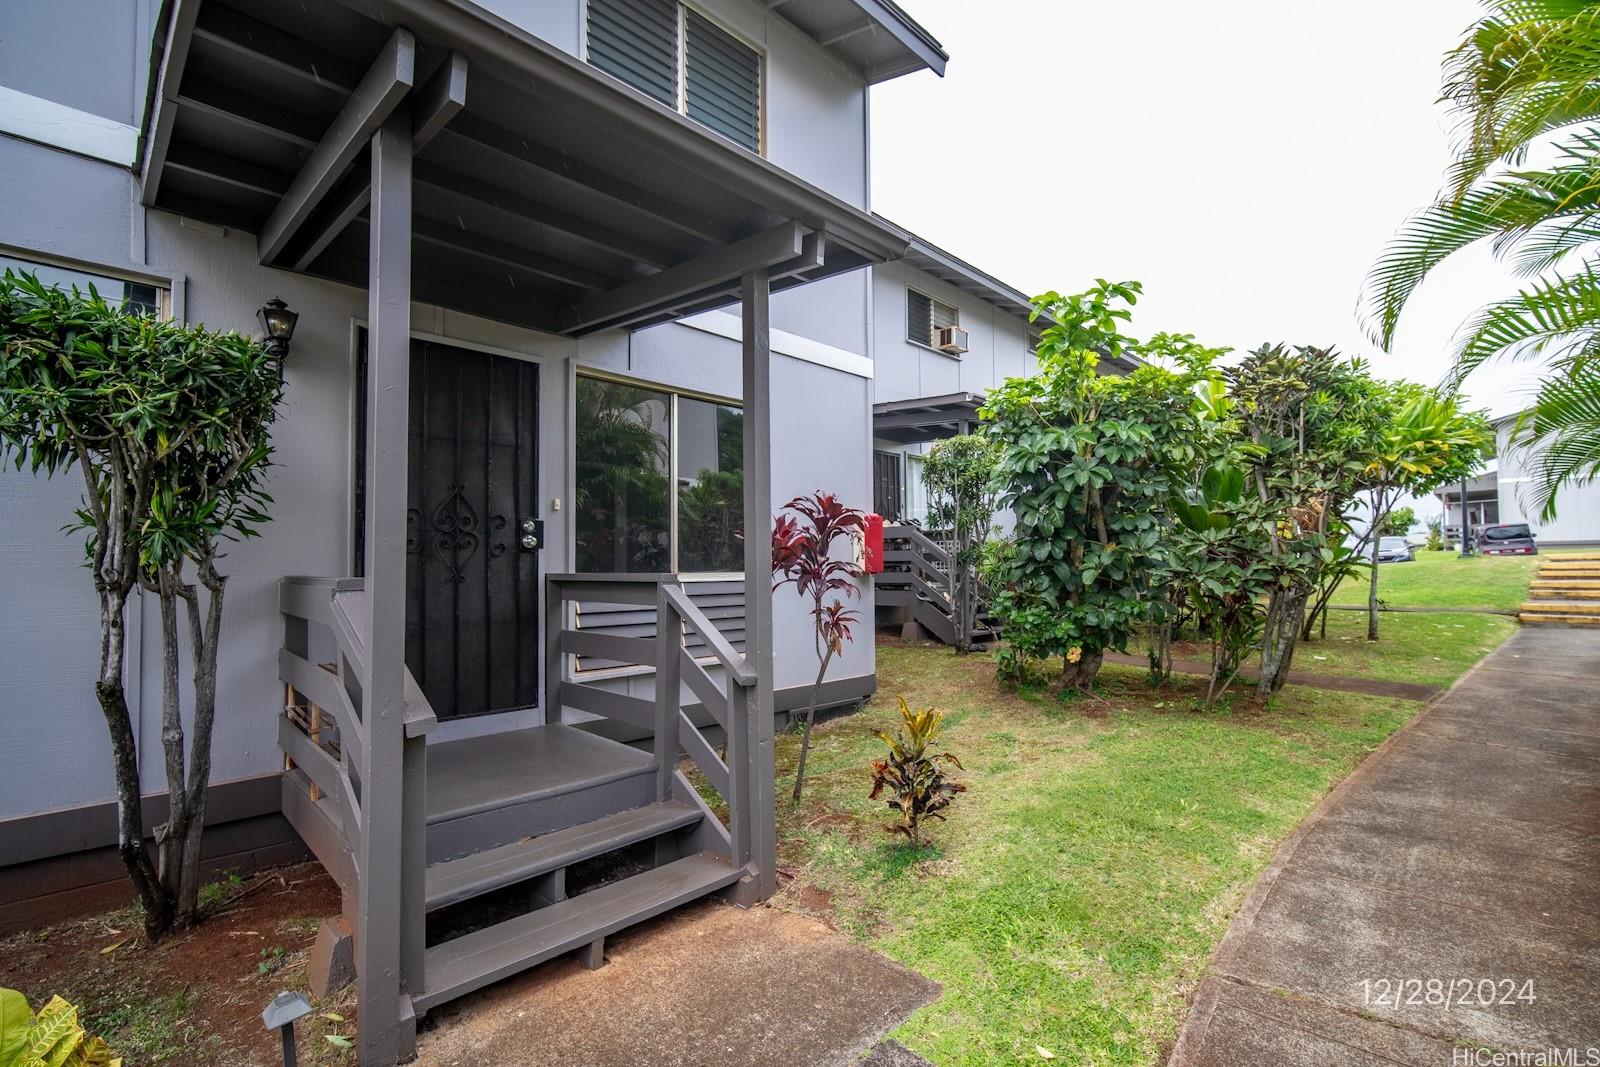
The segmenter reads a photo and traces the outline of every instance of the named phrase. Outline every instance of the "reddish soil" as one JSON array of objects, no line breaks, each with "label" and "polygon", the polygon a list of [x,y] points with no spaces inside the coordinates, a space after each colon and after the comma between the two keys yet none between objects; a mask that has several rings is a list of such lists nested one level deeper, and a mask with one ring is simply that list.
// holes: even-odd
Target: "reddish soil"
[{"label": "reddish soil", "polygon": [[[137,909],[126,908],[0,939],[0,986],[21,989],[35,1007],[56,992],[80,1006],[80,1019],[133,1065],[279,1064],[277,1039],[263,1030],[260,1014],[270,997],[285,989],[307,989],[306,959],[321,918],[339,913],[339,888],[317,864],[306,864],[264,873],[231,885],[218,885],[220,900],[199,927],[151,945],[143,938]],[[345,1017],[343,1025],[319,1015],[300,1042],[303,1063],[328,1062],[326,1056],[344,1056],[322,1033],[354,1035],[353,1008],[344,997],[318,1009]]]}]

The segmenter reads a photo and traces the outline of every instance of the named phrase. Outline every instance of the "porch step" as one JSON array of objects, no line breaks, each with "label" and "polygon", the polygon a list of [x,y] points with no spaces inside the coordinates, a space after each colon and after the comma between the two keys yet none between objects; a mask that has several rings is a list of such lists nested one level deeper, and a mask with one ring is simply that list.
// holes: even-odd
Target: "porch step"
[{"label": "porch step", "polygon": [[1536,600],[1600,600],[1600,580],[1581,581],[1575,580],[1536,580],[1530,586],[1530,597]]},{"label": "porch step", "polygon": [[455,904],[507,886],[667,833],[693,826],[704,818],[700,811],[688,805],[672,802],[662,802],[620,812],[582,824],[429,866],[426,873],[426,906],[429,911]]},{"label": "porch step", "polygon": [[725,887],[737,881],[743,874],[718,857],[704,853],[688,857],[465,935],[427,950],[425,961],[425,991],[412,999],[419,1013]]},{"label": "porch step", "polygon": [[1522,624],[1537,625],[1600,626],[1600,616],[1594,615],[1547,613],[1531,614],[1523,613],[1517,617]]},{"label": "porch step", "polygon": [[1593,616],[1600,619],[1600,601],[1552,600],[1538,600],[1523,603],[1518,610],[1524,615],[1557,614]]}]

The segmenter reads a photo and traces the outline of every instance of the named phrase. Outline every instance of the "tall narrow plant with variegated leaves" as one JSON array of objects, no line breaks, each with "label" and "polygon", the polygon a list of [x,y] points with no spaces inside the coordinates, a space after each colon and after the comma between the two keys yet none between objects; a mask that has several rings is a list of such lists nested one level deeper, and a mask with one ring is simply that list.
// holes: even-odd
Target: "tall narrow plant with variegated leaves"
[{"label": "tall narrow plant with variegated leaves", "polygon": [[843,652],[844,643],[852,639],[852,629],[860,616],[846,607],[845,598],[859,596],[863,570],[854,561],[837,557],[834,543],[848,540],[864,526],[865,513],[842,503],[836,496],[819,491],[791,500],[775,519],[772,537],[774,591],[792,583],[799,595],[810,600],[815,650],[819,664],[806,715],[792,798],[796,804],[801,799],[812,731],[823,680],[833,658]]},{"label": "tall narrow plant with variegated leaves", "polygon": [[[1495,358],[1531,358],[1546,362],[1544,383],[1532,409],[1521,420],[1516,441],[1533,455],[1534,504],[1546,519],[1553,517],[1559,487],[1594,480],[1600,469],[1600,259],[1600,0],[1495,0],[1445,61],[1443,95],[1457,117],[1455,159],[1438,199],[1407,220],[1367,277],[1362,307],[1374,340],[1389,349],[1407,301],[1435,267],[1460,250],[1485,240],[1530,283],[1514,295],[1483,308],[1462,328],[1447,385],[1455,388],[1476,368]],[[1531,148],[1544,147],[1555,161],[1539,168],[1524,165]]]}]

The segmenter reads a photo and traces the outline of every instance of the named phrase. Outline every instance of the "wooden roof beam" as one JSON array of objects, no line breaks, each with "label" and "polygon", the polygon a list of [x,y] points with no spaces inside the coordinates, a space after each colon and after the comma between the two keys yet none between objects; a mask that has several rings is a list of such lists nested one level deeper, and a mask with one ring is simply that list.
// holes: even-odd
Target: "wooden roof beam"
[{"label": "wooden roof beam", "polygon": [[[563,334],[586,333],[605,328],[626,326],[658,314],[661,310],[703,299],[717,287],[755,271],[765,272],[781,264],[791,269],[806,251],[806,239],[815,235],[793,220],[644,278],[627,283],[608,292],[563,308],[558,315]],[[812,242],[813,253],[820,262],[821,242]]]},{"label": "wooden roof beam", "polygon": [[[453,52],[421,89],[413,106],[412,144],[414,153],[419,152],[439,134],[463,109],[466,100],[468,59],[459,52]],[[364,212],[370,200],[371,190],[369,168],[357,167],[326,199],[326,204],[305,228],[311,235],[309,242],[294,256],[294,269],[305,271],[349,225]]]},{"label": "wooden roof beam", "polygon": [[262,227],[258,240],[258,258],[265,264],[273,264],[373,135],[410,91],[414,83],[416,45],[412,34],[404,28],[396,29],[305,163],[289,189]]}]

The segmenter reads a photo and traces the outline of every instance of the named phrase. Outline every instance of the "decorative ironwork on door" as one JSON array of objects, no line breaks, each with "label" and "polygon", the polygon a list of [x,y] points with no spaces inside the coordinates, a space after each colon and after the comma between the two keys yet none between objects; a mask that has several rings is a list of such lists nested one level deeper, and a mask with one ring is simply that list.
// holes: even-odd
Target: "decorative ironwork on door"
[{"label": "decorative ironwork on door", "polygon": [[410,367],[407,539],[407,665],[441,719],[531,706],[538,701],[541,654],[538,629],[538,539],[522,536],[524,525],[537,521],[537,366],[523,361],[414,340]]}]

